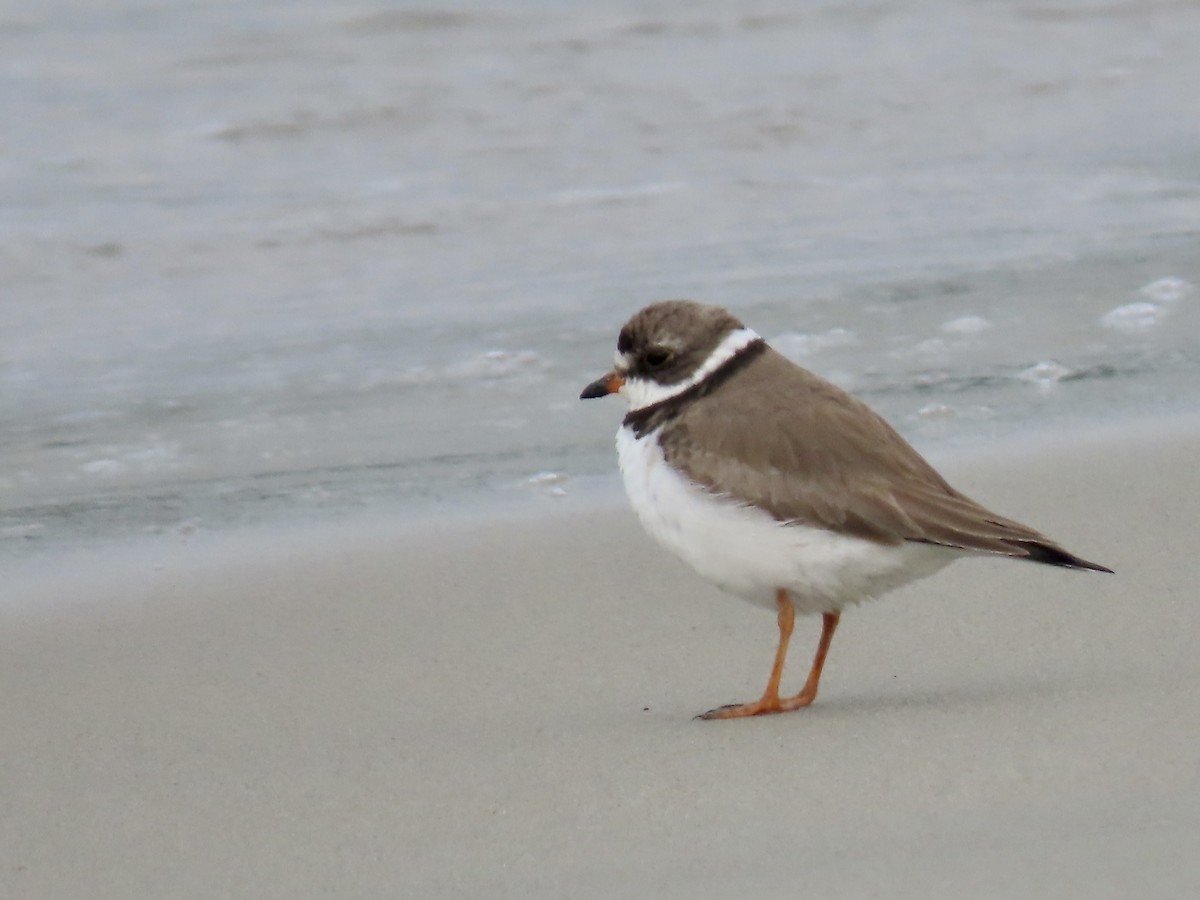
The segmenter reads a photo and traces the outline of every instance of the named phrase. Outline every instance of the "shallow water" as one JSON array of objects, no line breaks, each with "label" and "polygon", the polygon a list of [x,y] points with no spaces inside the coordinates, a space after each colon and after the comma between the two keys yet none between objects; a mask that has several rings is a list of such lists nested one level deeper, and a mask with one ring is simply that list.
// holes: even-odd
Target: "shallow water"
[{"label": "shallow water", "polygon": [[297,2],[144,6],[63,2],[0,5],[0,59],[8,127],[0,151],[0,308],[4,470],[0,475],[0,552],[19,555],[145,533],[181,534],[245,523],[521,497],[550,501],[610,471],[619,403],[578,403],[579,389],[608,366],[617,327],[652,299],[684,295],[729,306],[792,357],[863,395],[923,448],[1142,413],[1195,410],[1200,390],[1200,143],[1196,131],[1200,5],[1187,3],[820,3],[492,4],[479,7]]}]

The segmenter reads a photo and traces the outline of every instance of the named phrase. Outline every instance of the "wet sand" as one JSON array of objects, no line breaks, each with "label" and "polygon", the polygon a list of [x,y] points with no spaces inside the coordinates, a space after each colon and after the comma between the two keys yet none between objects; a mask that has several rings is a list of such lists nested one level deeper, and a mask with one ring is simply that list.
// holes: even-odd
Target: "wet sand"
[{"label": "wet sand", "polygon": [[[737,896],[1182,897],[1200,892],[1200,656],[1196,511],[1200,506],[1200,429],[1195,422],[1091,439],[1082,448],[1040,444],[942,464],[958,487],[1118,571],[1111,577],[998,560],[971,560],[843,617],[816,706],[794,714],[735,722],[695,722],[694,713],[759,694],[774,651],[774,616],[719,594],[649,544],[624,506],[563,508],[540,519],[444,521],[424,527],[371,523],[287,535],[248,533],[61,561],[58,571],[14,576],[0,610],[0,847],[0,895],[15,897],[722,897]],[[816,620],[800,619],[786,681],[799,685],[819,629]]]}]

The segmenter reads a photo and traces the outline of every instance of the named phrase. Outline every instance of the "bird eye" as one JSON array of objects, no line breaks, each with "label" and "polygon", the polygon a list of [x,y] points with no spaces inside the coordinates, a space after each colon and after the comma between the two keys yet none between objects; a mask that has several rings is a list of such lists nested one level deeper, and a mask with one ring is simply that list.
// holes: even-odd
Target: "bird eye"
[{"label": "bird eye", "polygon": [[655,369],[660,368],[670,362],[673,357],[673,353],[669,348],[656,346],[647,350],[643,358],[644,362],[648,368]]}]

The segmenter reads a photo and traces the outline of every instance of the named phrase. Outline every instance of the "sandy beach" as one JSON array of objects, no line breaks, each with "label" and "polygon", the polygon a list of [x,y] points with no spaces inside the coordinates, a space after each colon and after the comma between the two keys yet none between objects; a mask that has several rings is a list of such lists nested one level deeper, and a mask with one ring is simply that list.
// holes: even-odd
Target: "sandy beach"
[{"label": "sandy beach", "polygon": [[[22,578],[3,606],[0,755],[3,759],[0,892],[7,897],[727,897],[736,895],[851,897],[1183,897],[1200,890],[1200,713],[1195,509],[1200,505],[1200,429],[1194,421],[1086,442],[1002,448],[991,457],[941,462],[960,488],[1118,570],[1114,578],[1003,561],[970,561],[844,617],[816,707],[794,714],[736,722],[700,723],[691,717],[714,705],[758,696],[773,652],[774,617],[720,594],[649,545],[624,506],[562,509],[538,519],[346,526],[317,533],[208,538],[62,566],[58,574]],[[817,632],[815,620],[799,621],[788,682],[802,678]]]}]

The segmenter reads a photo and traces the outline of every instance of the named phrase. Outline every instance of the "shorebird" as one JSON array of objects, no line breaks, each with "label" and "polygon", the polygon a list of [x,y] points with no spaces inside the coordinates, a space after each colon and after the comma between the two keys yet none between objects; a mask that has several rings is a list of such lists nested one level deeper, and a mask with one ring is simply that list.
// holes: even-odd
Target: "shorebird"
[{"label": "shorebird", "polygon": [[[681,300],[655,303],[635,314],[619,332],[613,370],[584,388],[582,400],[618,393],[629,405],[616,439],[620,469],[631,504],[648,533],[719,588],[777,612],[779,639],[768,683],[760,699],[711,709],[699,718],[726,719],[789,711],[809,706],[816,698],[823,666],[843,608],[933,574],[964,555],[1004,556],[1054,566],[1112,573],[1107,567],[1075,556],[1036,530],[992,512],[956,490],[882,418],[858,399],[773,351],[760,336],[722,308]],[[823,629],[804,688],[795,696],[780,696],[780,683],[796,613],[822,615]]]}]

